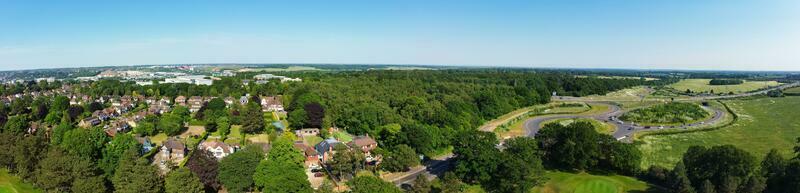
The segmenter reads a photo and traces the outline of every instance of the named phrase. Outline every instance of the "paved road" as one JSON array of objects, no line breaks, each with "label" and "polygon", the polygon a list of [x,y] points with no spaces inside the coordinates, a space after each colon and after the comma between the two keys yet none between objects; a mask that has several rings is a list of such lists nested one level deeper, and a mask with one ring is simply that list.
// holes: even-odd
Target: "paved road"
[{"label": "paved road", "polygon": [[400,186],[404,184],[413,184],[413,181],[420,175],[424,175],[429,179],[427,180],[432,180],[438,176],[440,176],[451,169],[454,165],[454,158],[452,154],[451,154],[439,159],[432,159],[425,162],[422,164],[426,167],[418,168],[408,172],[405,176],[397,178],[392,181],[395,185]]},{"label": "paved road", "polygon": [[593,119],[613,125],[617,130],[611,135],[620,140],[625,140],[629,138],[631,134],[639,131],[665,129],[671,129],[678,128],[687,129],[691,127],[697,127],[710,125],[718,123],[726,114],[723,109],[704,106],[701,107],[709,111],[713,111],[713,116],[710,118],[701,122],[676,126],[666,126],[662,127],[657,125],[646,126],[628,122],[624,122],[618,119],[619,116],[625,113],[620,107],[612,103],[589,102],[590,105],[607,105],[611,108],[607,111],[591,115],[576,115],[572,114],[562,115],[551,115],[539,116],[526,120],[523,127],[527,130],[527,136],[534,137],[541,128],[541,124],[550,120],[561,119],[588,118]]},{"label": "paved road", "polygon": [[[545,115],[526,120],[524,126],[528,132],[528,137],[534,137],[540,128],[541,123],[548,120],[568,118],[590,118],[609,123],[615,126],[617,129],[612,135],[619,140],[630,141],[630,135],[636,132],[646,130],[661,129],[663,128],[651,126],[649,129],[644,126],[632,124],[633,123],[618,122],[617,117],[625,113],[619,106],[607,101],[595,101],[587,100],[576,97],[560,97],[559,101],[576,101],[585,102],[595,105],[609,105],[609,110],[607,111],[592,115]],[[404,184],[412,184],[414,179],[420,175],[425,175],[430,179],[442,174],[454,166],[454,159],[452,154],[441,159],[431,160],[423,163],[424,167],[409,172],[404,176],[392,181],[395,185],[400,186]],[[693,101],[722,99],[742,97],[764,94],[772,90],[800,86],[800,81],[794,83],[786,84],[776,87],[754,92],[723,96],[709,96],[693,97],[685,100]],[[722,109],[702,106],[707,110],[713,111],[714,115],[709,119],[702,122],[686,125],[670,127],[665,127],[662,129],[673,128],[684,128],[695,127],[713,124],[722,120],[726,114]]]}]

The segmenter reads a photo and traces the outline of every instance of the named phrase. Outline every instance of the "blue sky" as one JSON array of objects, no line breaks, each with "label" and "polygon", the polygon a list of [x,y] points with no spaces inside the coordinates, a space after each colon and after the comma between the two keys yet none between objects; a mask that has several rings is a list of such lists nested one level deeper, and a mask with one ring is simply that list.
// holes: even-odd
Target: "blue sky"
[{"label": "blue sky", "polygon": [[593,1],[567,0],[533,1],[454,1],[419,1],[413,0],[379,1],[87,1],[0,1],[0,70],[111,65],[198,63],[335,63],[420,64],[545,67],[749,70],[800,70],[800,1],[792,0],[615,0]]}]

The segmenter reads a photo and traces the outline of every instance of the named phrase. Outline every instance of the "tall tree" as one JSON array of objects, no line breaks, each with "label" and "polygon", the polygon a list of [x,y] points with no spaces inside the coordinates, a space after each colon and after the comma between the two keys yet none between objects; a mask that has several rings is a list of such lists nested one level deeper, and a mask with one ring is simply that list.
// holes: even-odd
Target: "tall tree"
[{"label": "tall tree", "polygon": [[383,181],[382,179],[372,176],[357,176],[347,183],[351,188],[351,193],[401,193],[403,192],[393,184],[389,182]]},{"label": "tall tree", "polygon": [[412,193],[430,193],[431,191],[431,185],[429,181],[425,175],[418,175],[414,181],[410,191],[407,192]]},{"label": "tall tree", "polygon": [[159,169],[149,163],[149,161],[139,157],[138,154],[139,150],[135,149],[128,149],[120,159],[119,163],[112,181],[115,189],[115,193],[158,193],[163,192],[164,186],[164,179],[159,175]]},{"label": "tall tree", "polygon": [[219,164],[219,172],[218,179],[230,193],[242,193],[250,190],[254,183],[253,176],[260,161],[264,159],[263,151],[257,146],[247,146],[242,150],[229,155],[222,159]]},{"label": "tall tree", "polygon": [[716,193],[715,186],[708,180],[704,180],[699,189],[698,193]]},{"label": "tall tree", "polygon": [[48,191],[59,192],[68,192],[71,188],[76,179],[92,177],[96,175],[95,169],[91,162],[76,156],[67,154],[62,150],[58,148],[51,148],[47,154],[39,163],[35,173],[35,184],[40,187]]},{"label": "tall tree", "polygon": [[219,181],[217,177],[218,175],[218,166],[219,164],[215,157],[210,152],[203,149],[199,149],[192,153],[184,166],[194,173],[198,177],[205,187],[206,190],[218,190],[220,187]]},{"label": "tall tree", "polygon": [[178,168],[168,174],[165,180],[165,187],[166,193],[204,193],[204,185],[200,181],[199,177],[198,177],[187,168]]},{"label": "tall tree", "polygon": [[126,151],[130,149],[141,149],[141,146],[138,142],[132,135],[128,134],[118,134],[106,145],[102,152],[102,157],[99,161],[98,166],[104,171],[107,176],[113,176],[116,168],[119,163],[119,159],[124,153]]},{"label": "tall tree", "polygon": [[243,132],[248,133],[257,133],[263,131],[265,127],[265,122],[261,106],[255,101],[249,101],[245,108],[242,129]]},{"label": "tall tree", "polygon": [[305,174],[304,164],[305,158],[302,153],[293,146],[291,138],[291,133],[286,133],[275,141],[272,146],[266,160],[262,160],[259,164],[253,177],[256,185],[264,192],[304,192],[308,193],[313,192]]},{"label": "tall tree", "polygon": [[489,181],[497,170],[497,165],[500,161],[500,151],[495,146],[497,143],[497,139],[494,133],[484,132],[474,130],[472,131],[465,131],[457,135],[453,151],[455,155],[457,155],[455,164],[456,164],[454,171],[467,183],[485,183]]},{"label": "tall tree", "polygon": [[404,144],[401,144],[394,147],[390,153],[385,157],[381,167],[385,170],[393,172],[408,171],[412,167],[416,166],[420,164],[419,158],[414,150],[410,147]]}]

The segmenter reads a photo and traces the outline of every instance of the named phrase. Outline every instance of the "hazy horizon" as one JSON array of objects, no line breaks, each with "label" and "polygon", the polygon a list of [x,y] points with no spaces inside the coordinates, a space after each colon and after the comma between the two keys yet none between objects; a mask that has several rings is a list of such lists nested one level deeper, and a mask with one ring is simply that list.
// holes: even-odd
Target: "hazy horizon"
[{"label": "hazy horizon", "polygon": [[254,1],[235,2],[193,1],[188,3],[153,1],[122,2],[88,1],[50,2],[4,1],[0,3],[0,71],[30,69],[163,64],[206,64],[229,63],[264,64],[385,64],[524,67],[535,68],[582,68],[772,71],[800,71],[800,1],[783,0],[769,1],[722,0],[630,1],[626,0],[596,1],[439,1],[433,2],[412,0],[395,2],[351,1],[266,2]]}]

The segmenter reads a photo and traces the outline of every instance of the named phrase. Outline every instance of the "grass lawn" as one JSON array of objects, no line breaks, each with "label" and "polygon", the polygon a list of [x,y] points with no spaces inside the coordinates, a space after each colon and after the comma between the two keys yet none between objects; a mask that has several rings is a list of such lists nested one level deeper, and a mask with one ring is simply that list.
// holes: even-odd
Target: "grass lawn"
[{"label": "grass lawn", "polygon": [[4,169],[0,169],[0,193],[39,193],[44,192],[35,188],[31,185],[23,182],[17,177],[9,174],[8,171]]},{"label": "grass lawn", "polygon": [[154,136],[150,137],[151,142],[158,145],[162,145],[164,141],[168,139],[168,137],[167,135],[163,133],[160,133]]},{"label": "grass lawn", "polygon": [[579,118],[575,119],[558,119],[546,121],[541,124],[543,126],[550,123],[558,123],[565,126],[569,125],[575,122],[581,121],[588,122],[593,125],[595,129],[598,133],[601,133],[610,134],[617,130],[616,129],[613,125],[592,119],[584,118]]},{"label": "grass lawn", "polygon": [[704,92],[714,90],[715,93],[727,93],[731,92],[738,93],[742,93],[759,89],[769,86],[776,86],[780,84],[775,81],[746,81],[742,84],[736,85],[709,85],[709,81],[712,79],[685,79],[675,83],[668,86],[682,92],[688,89],[697,92]]},{"label": "grass lawn", "polygon": [[303,138],[304,143],[307,145],[312,147],[317,144],[323,140],[324,139],[318,136],[307,136]]},{"label": "grass lawn", "polygon": [[252,143],[270,143],[269,138],[269,134],[267,134],[263,133],[265,134],[247,135],[247,141],[251,142]]},{"label": "grass lawn", "polygon": [[548,172],[545,176],[549,179],[545,184],[535,188],[530,192],[535,193],[610,193],[643,192],[660,192],[654,190],[646,183],[631,177],[623,176],[607,176],[593,175],[585,173],[573,174],[575,173],[557,172]]},{"label": "grass lawn", "polygon": [[654,164],[667,167],[671,167],[680,160],[681,155],[692,145],[709,146],[731,144],[752,153],[760,160],[771,148],[778,148],[786,157],[790,155],[795,144],[795,139],[800,136],[800,119],[797,119],[797,110],[800,105],[800,97],[766,98],[767,97],[749,100],[735,100],[726,102],[739,116],[739,120],[732,125],[721,129],[710,131],[667,135],[645,136],[640,139],[644,143],[638,146],[643,154],[643,168]]},{"label": "grass lawn", "polygon": [[242,139],[241,128],[243,126],[239,125],[232,125],[230,129],[230,133],[228,134],[227,138],[224,142],[228,144],[240,144]]},{"label": "grass lawn", "polygon": [[340,142],[347,143],[351,141],[353,137],[345,131],[341,130],[340,130],[333,133],[334,138],[338,139]]}]

